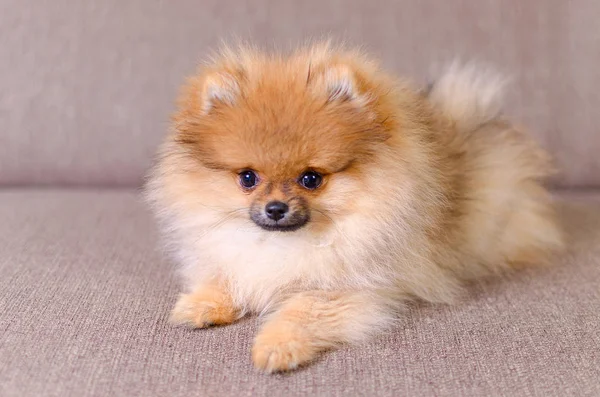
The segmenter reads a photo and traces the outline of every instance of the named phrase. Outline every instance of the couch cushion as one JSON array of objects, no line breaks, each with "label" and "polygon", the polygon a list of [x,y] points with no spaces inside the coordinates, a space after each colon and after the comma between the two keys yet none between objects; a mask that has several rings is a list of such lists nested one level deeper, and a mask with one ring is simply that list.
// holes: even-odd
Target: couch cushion
[{"label": "couch cushion", "polygon": [[312,395],[415,396],[575,396],[600,395],[600,196],[571,195],[563,198],[559,209],[570,236],[570,251],[555,268],[526,271],[473,289],[472,297],[456,307],[416,305],[392,331],[363,346],[343,348],[325,355],[315,364],[290,375],[263,375],[252,368],[249,351],[258,323],[253,317],[230,326],[196,331],[170,327],[165,320],[179,290],[170,265],[161,259],[153,223],[134,191],[0,191],[0,396],[187,396],[191,395],[248,396]]},{"label": "couch cushion", "polygon": [[231,0],[176,1],[114,0],[92,1],[54,0],[33,4],[19,0],[4,0],[0,6],[0,101],[0,184],[47,184],[138,185],[166,129],[178,85],[221,39],[235,35],[262,43],[288,45],[329,33],[364,47],[382,59],[387,68],[423,81],[435,65],[456,57],[481,59],[514,77],[507,111],[530,127],[544,146],[554,153],[563,172],[558,180],[563,185],[600,185],[600,158],[598,154],[600,115],[600,54],[598,50],[600,1],[592,0],[528,0],[509,5],[502,1],[302,0],[257,0],[250,3]]}]

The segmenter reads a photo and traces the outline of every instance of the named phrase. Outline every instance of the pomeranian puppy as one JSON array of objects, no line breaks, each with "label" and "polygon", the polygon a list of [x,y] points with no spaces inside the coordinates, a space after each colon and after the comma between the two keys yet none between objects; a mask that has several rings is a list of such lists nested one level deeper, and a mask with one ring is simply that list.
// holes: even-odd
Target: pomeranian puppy
[{"label": "pomeranian puppy", "polygon": [[186,83],[173,124],[147,185],[147,194],[169,246],[179,265],[186,288],[171,313],[171,322],[197,328],[229,324],[250,313],[264,315],[264,323],[253,344],[252,355],[255,366],[267,372],[291,370],[314,359],[320,352],[345,343],[358,343],[391,325],[408,299],[445,303],[454,302],[467,282],[523,265],[544,263],[563,246],[548,193],[541,184],[551,169],[547,154],[500,114],[502,81],[473,67],[452,67],[425,91],[390,76],[358,51],[337,48],[325,43],[302,48],[288,55],[264,53],[253,48],[228,49]]}]

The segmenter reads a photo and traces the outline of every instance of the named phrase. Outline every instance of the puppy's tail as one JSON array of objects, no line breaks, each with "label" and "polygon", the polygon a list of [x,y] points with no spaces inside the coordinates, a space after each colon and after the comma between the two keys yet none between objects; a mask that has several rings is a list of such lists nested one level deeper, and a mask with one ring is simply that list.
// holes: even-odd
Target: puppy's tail
[{"label": "puppy's tail", "polygon": [[454,123],[460,132],[471,132],[486,123],[495,119],[500,115],[503,104],[504,89],[507,83],[507,79],[489,69],[482,68],[472,63],[463,65],[455,61],[446,70],[439,79],[429,86],[427,95],[432,104],[446,117]]}]

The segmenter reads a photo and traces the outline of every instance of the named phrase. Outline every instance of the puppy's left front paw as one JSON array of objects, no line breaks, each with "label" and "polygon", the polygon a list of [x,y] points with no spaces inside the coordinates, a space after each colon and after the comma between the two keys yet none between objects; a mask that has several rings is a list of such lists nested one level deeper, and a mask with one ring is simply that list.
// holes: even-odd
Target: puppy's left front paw
[{"label": "puppy's left front paw", "polygon": [[169,321],[175,325],[186,325],[192,328],[205,328],[214,325],[223,325],[232,323],[236,320],[238,313],[231,303],[231,299],[226,295],[217,290],[206,289],[190,294],[182,294],[173,309]]},{"label": "puppy's left front paw", "polygon": [[287,323],[274,323],[268,325],[260,332],[255,341],[252,351],[253,360],[256,367],[269,373],[293,370],[299,366],[313,360],[317,355],[318,351],[307,335],[298,325]]}]

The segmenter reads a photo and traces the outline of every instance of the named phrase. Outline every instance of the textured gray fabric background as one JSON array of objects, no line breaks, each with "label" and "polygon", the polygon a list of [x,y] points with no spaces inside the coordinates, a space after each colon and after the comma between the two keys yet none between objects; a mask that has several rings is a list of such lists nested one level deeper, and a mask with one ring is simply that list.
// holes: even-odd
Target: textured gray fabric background
[{"label": "textured gray fabric background", "polygon": [[560,205],[561,219],[566,220],[572,248],[555,268],[522,272],[507,279],[475,288],[471,297],[459,306],[414,307],[392,332],[364,346],[345,348],[325,355],[316,364],[291,375],[267,376],[252,369],[249,351],[258,323],[253,317],[227,327],[196,331],[169,327],[165,322],[178,290],[171,268],[159,258],[152,221],[134,193],[114,191],[52,191],[21,190],[0,192],[0,372],[0,396],[104,397],[109,396],[294,396],[311,395],[334,396],[599,396],[600,388],[600,197],[574,196]]},{"label": "textured gray fabric background", "polygon": [[0,0],[0,184],[11,185],[43,184],[138,185],[165,130],[178,85],[221,39],[235,35],[262,43],[284,45],[327,34],[361,45],[382,59],[386,68],[424,81],[431,66],[457,57],[480,59],[513,76],[513,89],[508,100],[509,112],[530,127],[545,147],[555,154],[563,173],[557,180],[563,186],[600,185],[600,158],[597,154],[600,143],[600,49],[600,4],[597,0],[455,1],[269,0],[246,1],[224,0],[182,0],[174,2],[154,0],[104,0],[100,1],[42,0],[33,3],[19,0]]}]

